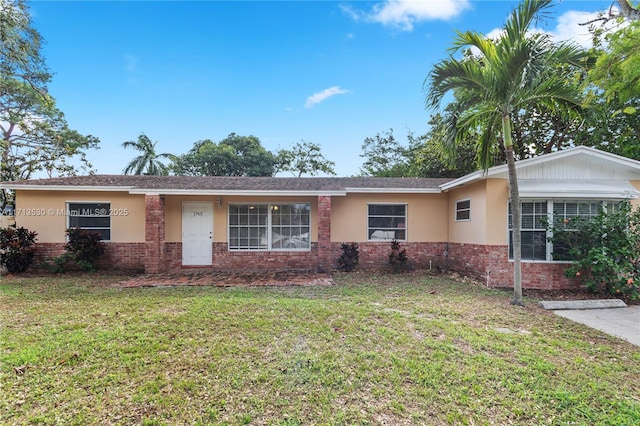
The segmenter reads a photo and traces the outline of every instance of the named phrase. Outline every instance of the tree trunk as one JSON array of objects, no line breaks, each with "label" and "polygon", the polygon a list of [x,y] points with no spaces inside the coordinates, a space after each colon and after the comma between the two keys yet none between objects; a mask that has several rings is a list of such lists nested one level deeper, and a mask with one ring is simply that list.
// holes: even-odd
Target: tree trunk
[{"label": "tree trunk", "polygon": [[630,2],[629,0],[618,0],[618,3],[621,9],[623,16],[627,19],[631,21],[636,20],[640,20],[640,9],[635,8]]},{"label": "tree trunk", "polygon": [[508,171],[510,195],[510,200],[512,216],[512,241],[514,269],[514,293],[511,305],[524,306],[522,299],[522,283],[521,260],[521,210],[519,193],[517,176],[511,131],[511,123],[509,115],[504,115],[502,119],[503,135]]}]

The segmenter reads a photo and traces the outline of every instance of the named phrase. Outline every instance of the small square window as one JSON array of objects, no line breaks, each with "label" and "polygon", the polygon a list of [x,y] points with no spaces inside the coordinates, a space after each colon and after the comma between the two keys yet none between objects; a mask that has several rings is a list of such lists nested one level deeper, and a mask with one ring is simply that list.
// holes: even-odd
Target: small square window
[{"label": "small square window", "polygon": [[455,221],[470,221],[470,198],[465,200],[461,200],[456,202],[456,212]]}]

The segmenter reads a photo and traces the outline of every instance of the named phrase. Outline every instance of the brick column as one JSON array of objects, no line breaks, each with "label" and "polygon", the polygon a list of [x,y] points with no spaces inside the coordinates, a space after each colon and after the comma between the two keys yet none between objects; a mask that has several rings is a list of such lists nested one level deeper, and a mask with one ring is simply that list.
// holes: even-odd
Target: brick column
[{"label": "brick column", "polygon": [[145,232],[146,250],[144,263],[145,267],[145,273],[150,274],[154,274],[164,272],[165,263],[164,258],[165,229],[165,201],[163,195],[145,195]]},{"label": "brick column", "polygon": [[330,269],[335,262],[332,258],[331,247],[331,196],[318,196],[318,269],[320,272],[324,272]]}]

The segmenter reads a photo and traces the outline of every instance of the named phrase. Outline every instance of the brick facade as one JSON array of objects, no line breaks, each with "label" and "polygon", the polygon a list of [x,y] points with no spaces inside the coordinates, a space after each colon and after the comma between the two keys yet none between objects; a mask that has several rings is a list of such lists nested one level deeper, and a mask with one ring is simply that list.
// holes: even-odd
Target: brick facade
[{"label": "brick facade", "polygon": [[165,232],[165,203],[164,196],[160,195],[145,195],[145,240],[146,244],[145,265],[145,272],[151,274],[159,273],[165,271],[165,258],[164,254]]},{"label": "brick facade", "polygon": [[327,196],[318,196],[318,240],[317,249],[318,265],[317,269],[322,272],[329,270],[335,262],[332,259],[331,228],[331,197]]},{"label": "brick facade", "polygon": [[[472,244],[462,244],[450,243],[448,247],[448,260],[450,270],[466,275],[471,276],[492,287],[513,287],[513,263],[508,260],[507,246],[492,246]],[[577,288],[579,285],[577,281],[566,277],[564,273],[568,266],[564,263],[538,262],[525,262],[522,265],[523,288],[540,289],[566,289]]]},{"label": "brick facade", "polygon": [[[415,269],[430,270],[445,270],[447,266],[445,254],[446,247],[446,243],[405,242],[400,242],[401,249],[406,249],[409,264]],[[359,264],[362,269],[384,269],[389,267],[388,261],[391,250],[391,242],[368,242],[358,243],[359,251]],[[333,265],[335,265],[336,259],[340,256],[341,252],[340,244],[336,244],[334,250],[334,258]]]},{"label": "brick facade", "polygon": [[[327,271],[336,269],[341,250],[340,242],[331,242],[331,196],[318,196],[318,242],[312,242],[310,251],[229,251],[227,243],[214,242],[212,249],[212,266],[207,268],[220,270],[239,269],[293,269]],[[410,265],[416,269],[442,271],[450,270],[473,277],[493,287],[512,287],[513,263],[507,259],[507,247],[439,242],[400,242],[402,248],[406,249]],[[145,243],[106,243],[106,252],[98,261],[97,266],[102,269],[117,269],[142,272],[152,274],[182,269],[182,242],[165,242],[165,201],[163,195],[145,195]],[[523,288],[548,289],[574,288],[579,284],[563,275],[567,264],[540,262],[522,262]],[[360,269],[387,269],[391,242],[359,242],[360,258]],[[43,243],[38,245],[36,264],[46,259],[61,255],[64,251],[63,243]]]},{"label": "brick facade", "polygon": [[[146,243],[117,243],[105,242],[105,253],[97,259],[96,265],[98,269],[107,270],[114,269],[133,272],[144,272],[145,268]],[[39,267],[46,261],[59,256],[65,252],[64,243],[36,243],[36,255],[34,261],[34,266]]]}]

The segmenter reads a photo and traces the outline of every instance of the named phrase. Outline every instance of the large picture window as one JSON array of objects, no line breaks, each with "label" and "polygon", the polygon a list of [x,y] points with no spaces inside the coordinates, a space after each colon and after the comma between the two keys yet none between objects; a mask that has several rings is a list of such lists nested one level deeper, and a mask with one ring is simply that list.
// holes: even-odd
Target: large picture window
[{"label": "large picture window", "polygon": [[[549,240],[551,236],[546,224],[553,220],[556,225],[561,224],[570,228],[573,219],[588,220],[597,215],[605,209],[609,210],[617,208],[620,204],[616,202],[596,201],[592,200],[584,201],[568,201],[547,200],[543,201],[531,201],[521,202],[521,240],[522,260],[537,261],[564,261],[568,260],[566,248],[559,245],[554,246]],[[511,206],[509,206],[509,258],[513,259],[512,235],[512,219]]]},{"label": "large picture window", "polygon": [[84,202],[67,202],[67,228],[79,228],[98,233],[101,235],[102,240],[107,241],[111,240],[111,219],[110,214],[111,208],[110,203]]},{"label": "large picture window", "polygon": [[310,250],[310,205],[306,203],[280,203],[278,204],[229,204],[229,250]]},{"label": "large picture window", "polygon": [[387,240],[406,240],[407,207],[406,204],[368,204],[368,241]]}]

